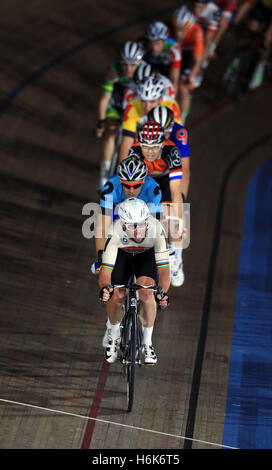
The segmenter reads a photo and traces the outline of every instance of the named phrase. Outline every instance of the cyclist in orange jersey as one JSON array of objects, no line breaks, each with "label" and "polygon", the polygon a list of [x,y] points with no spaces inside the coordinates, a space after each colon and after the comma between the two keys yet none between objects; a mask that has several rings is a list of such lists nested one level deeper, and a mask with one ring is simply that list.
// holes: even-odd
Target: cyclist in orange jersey
[{"label": "cyclist in orange jersey", "polygon": [[175,11],[173,18],[174,33],[176,38],[182,49],[183,56],[181,72],[181,78],[179,88],[179,102],[181,109],[181,120],[183,125],[188,114],[190,103],[190,92],[195,88],[201,84],[201,67],[204,48],[204,33],[202,28],[196,21],[194,14],[189,10],[187,6],[183,5],[182,7]]}]

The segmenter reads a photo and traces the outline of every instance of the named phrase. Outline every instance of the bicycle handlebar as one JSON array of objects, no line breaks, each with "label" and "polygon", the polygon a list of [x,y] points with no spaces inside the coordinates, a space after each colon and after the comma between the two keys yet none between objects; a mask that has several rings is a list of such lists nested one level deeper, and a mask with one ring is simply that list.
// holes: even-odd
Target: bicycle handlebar
[{"label": "bicycle handlebar", "polygon": [[150,289],[155,291],[159,288],[158,287],[157,285],[151,286],[145,286],[137,284],[131,284],[125,285],[127,284],[122,284],[120,285],[112,285],[113,289],[116,288],[125,288],[131,290],[135,289],[138,290],[142,288],[145,289]]}]

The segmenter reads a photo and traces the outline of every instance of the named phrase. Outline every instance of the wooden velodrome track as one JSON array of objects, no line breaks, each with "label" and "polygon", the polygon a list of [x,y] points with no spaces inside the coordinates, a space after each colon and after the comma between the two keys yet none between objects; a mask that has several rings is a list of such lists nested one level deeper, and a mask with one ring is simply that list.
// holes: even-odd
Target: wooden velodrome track
[{"label": "wooden velodrome track", "polygon": [[171,304],[167,310],[158,314],[154,335],[158,364],[155,368],[137,370],[135,403],[132,413],[126,413],[125,385],[120,364],[104,364],[101,342],[105,326],[105,311],[97,299],[97,279],[90,275],[90,266],[95,254],[93,241],[84,238],[81,229],[86,216],[81,215],[84,203],[97,201],[96,185],[98,180],[101,143],[92,137],[90,130],[96,120],[96,107],[105,70],[123,41],[139,37],[150,18],[168,19],[160,11],[177,3],[154,0],[129,2],[106,0],[28,0],[27,4],[11,0],[0,8],[0,82],[1,220],[0,243],[1,250],[0,449],[180,449],[187,448],[218,449],[222,443],[238,264],[240,251],[245,192],[250,175],[269,155],[271,140],[271,88],[264,87],[241,103],[227,103],[216,109],[211,106],[218,64],[212,65],[207,82],[194,98],[192,113],[187,121],[191,147],[191,182],[189,198],[191,205],[191,242],[184,254],[185,286],[170,290]]}]

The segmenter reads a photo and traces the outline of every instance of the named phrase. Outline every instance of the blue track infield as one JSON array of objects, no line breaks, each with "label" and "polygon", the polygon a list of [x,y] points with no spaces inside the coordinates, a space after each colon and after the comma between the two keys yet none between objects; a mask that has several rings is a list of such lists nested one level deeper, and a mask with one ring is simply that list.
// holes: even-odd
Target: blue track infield
[{"label": "blue track infield", "polygon": [[224,430],[223,439],[223,444],[243,449],[272,449],[272,157],[255,172],[250,181],[247,193],[244,220],[242,244],[237,287],[236,305],[233,334]]}]

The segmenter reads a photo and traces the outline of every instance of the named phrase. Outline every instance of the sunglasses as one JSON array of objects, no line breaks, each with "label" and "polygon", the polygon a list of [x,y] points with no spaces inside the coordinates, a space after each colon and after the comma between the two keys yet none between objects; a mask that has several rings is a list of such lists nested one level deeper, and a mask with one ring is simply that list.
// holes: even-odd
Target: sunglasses
[{"label": "sunglasses", "polygon": [[160,149],[162,148],[162,144],[151,145],[141,144],[141,148],[145,151],[155,150],[155,151]]},{"label": "sunglasses", "polygon": [[131,188],[136,189],[141,187],[143,183],[142,182],[140,183],[130,184],[132,183],[125,183],[123,182],[121,183],[124,188],[129,189]]}]

